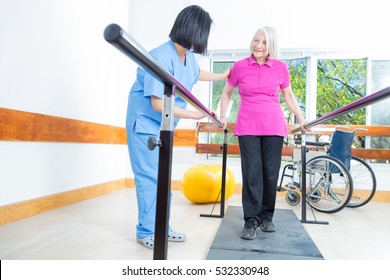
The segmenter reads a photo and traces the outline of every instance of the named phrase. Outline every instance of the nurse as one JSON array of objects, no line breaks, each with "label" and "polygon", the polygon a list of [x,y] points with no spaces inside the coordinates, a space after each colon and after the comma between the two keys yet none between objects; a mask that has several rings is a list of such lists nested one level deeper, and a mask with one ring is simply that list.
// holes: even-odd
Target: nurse
[{"label": "nurse", "polygon": [[[136,233],[137,241],[146,248],[154,249],[154,242],[157,184],[159,153],[159,149],[149,150],[146,143],[150,137],[158,138],[161,126],[164,89],[164,84],[142,68],[138,68],[136,79],[130,91],[128,102],[126,125],[129,154],[135,182],[138,207],[138,223],[136,227]],[[194,53],[201,54],[206,53],[209,34],[212,20],[208,12],[196,5],[192,5],[185,8],[179,13],[170,32],[168,41],[149,52],[153,57],[187,89],[191,91],[194,84],[199,81],[227,80],[229,71],[220,74],[201,71]],[[204,113],[186,109],[187,102],[176,94],[174,112],[174,126],[176,126],[180,118],[199,120],[204,117]],[[169,225],[168,236],[168,241],[184,241],[186,237],[184,233],[175,231]]]}]

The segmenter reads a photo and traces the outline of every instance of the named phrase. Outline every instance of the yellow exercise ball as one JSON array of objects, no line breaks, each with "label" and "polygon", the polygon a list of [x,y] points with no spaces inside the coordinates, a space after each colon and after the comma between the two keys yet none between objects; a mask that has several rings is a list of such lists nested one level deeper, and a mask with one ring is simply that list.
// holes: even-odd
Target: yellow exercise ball
[{"label": "yellow exercise ball", "polygon": [[[221,195],[220,193],[222,184],[222,166],[218,165],[196,165],[186,170],[182,179],[182,191],[185,197],[189,200],[195,203],[202,203],[221,202]],[[235,191],[236,184],[235,183],[235,179],[233,173],[226,167],[225,199],[226,200],[232,196]]]}]

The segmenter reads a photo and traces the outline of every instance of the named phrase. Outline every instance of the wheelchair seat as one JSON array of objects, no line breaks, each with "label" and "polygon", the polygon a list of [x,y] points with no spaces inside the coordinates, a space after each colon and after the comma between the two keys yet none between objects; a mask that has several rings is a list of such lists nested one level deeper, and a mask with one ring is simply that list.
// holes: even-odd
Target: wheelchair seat
[{"label": "wheelchair seat", "polygon": [[339,160],[344,164],[348,171],[349,169],[350,171],[351,149],[355,133],[354,132],[350,132],[338,130],[334,130],[330,144],[330,156],[335,158]]}]

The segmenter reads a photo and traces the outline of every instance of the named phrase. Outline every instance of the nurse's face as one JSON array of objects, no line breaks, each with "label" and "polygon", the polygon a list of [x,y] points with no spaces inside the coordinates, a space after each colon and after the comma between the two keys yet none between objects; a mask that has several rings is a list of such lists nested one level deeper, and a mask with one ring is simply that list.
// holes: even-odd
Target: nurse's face
[{"label": "nurse's face", "polygon": [[267,59],[268,55],[267,45],[266,44],[266,40],[264,32],[261,31],[256,33],[252,42],[251,49],[251,51],[255,59],[258,63],[265,63]]}]

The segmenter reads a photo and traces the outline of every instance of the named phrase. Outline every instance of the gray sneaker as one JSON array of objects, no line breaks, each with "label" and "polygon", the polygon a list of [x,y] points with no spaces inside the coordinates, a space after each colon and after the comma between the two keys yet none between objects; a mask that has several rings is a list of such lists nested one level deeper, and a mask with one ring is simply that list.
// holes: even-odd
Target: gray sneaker
[{"label": "gray sneaker", "polygon": [[257,220],[253,218],[249,218],[245,223],[244,227],[241,233],[240,237],[243,239],[251,240],[255,238],[256,236],[256,232],[258,228],[258,222]]},{"label": "gray sneaker", "polygon": [[267,232],[273,232],[275,231],[275,227],[271,220],[265,220],[261,223],[260,227],[262,231]]}]

